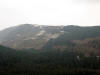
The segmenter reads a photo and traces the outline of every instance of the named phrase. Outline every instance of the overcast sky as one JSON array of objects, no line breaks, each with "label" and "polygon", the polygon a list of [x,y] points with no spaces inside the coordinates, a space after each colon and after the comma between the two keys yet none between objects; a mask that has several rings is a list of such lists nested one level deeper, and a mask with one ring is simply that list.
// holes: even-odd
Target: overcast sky
[{"label": "overcast sky", "polygon": [[0,0],[0,29],[4,29],[4,28],[17,25],[27,23],[34,24],[51,25],[73,25],[71,24],[76,25],[87,26],[100,25],[100,2],[99,2],[100,0]]}]

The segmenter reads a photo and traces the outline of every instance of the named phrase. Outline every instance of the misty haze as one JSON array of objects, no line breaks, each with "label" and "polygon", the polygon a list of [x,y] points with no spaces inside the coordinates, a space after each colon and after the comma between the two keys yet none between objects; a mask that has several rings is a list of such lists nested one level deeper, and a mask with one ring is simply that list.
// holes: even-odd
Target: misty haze
[{"label": "misty haze", "polygon": [[0,75],[100,75],[100,1],[98,0],[0,0]]}]

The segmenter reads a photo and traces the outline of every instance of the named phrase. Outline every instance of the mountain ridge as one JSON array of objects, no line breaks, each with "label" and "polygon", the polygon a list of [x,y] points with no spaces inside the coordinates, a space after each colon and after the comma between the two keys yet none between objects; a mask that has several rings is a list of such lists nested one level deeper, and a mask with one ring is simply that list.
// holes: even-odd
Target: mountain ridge
[{"label": "mountain ridge", "polygon": [[[95,40],[99,41],[100,40],[96,38],[100,38],[100,26],[98,26],[84,27],[71,25],[67,26],[47,26],[37,25],[27,24],[23,24],[18,26],[17,26],[5,29],[5,30],[0,31],[0,36],[1,34],[0,39],[1,43],[0,44],[4,46],[11,47],[9,48],[21,49],[25,49],[23,48],[27,49],[34,48],[38,50],[47,50],[51,49],[49,50],[59,49],[63,51],[64,50],[70,50],[75,49],[75,50],[81,52],[79,51],[86,52],[86,50],[88,54],[88,52],[90,53],[94,52],[96,53],[100,51],[96,50],[98,49],[91,47],[95,45],[88,46],[90,45],[87,43],[91,42],[90,38],[94,39],[92,41],[96,41]],[[84,40],[88,42],[86,43],[88,47],[84,47],[84,49],[82,45],[84,45],[83,43],[79,44],[79,42],[84,42]],[[99,42],[98,44],[95,44],[99,46]],[[80,49],[76,49],[78,48],[79,48],[80,45]],[[86,40],[87,38],[88,40],[88,41]],[[86,49],[87,48],[89,49]],[[80,50],[81,49],[83,50]]]}]

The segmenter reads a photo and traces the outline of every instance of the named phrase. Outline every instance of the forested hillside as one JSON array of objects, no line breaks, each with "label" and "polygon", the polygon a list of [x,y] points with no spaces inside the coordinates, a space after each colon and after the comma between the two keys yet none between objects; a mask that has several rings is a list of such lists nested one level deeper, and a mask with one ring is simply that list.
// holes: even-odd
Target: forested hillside
[{"label": "forested hillside", "polygon": [[81,75],[79,74],[84,75],[99,75],[100,73],[99,71],[100,67],[100,58],[92,55],[93,56],[87,57],[83,55],[85,54],[69,51],[63,51],[63,52],[58,50],[52,51],[38,51],[34,49],[26,50],[16,50],[9,48],[1,46],[0,47],[0,75]]},{"label": "forested hillside", "polygon": [[[75,41],[78,41],[83,42],[85,39],[85,41],[87,40],[86,44],[89,44],[87,43],[91,42],[91,39],[93,39],[92,42],[94,39],[94,41],[96,40],[100,40],[99,37],[100,39],[100,26],[96,26],[84,27],[71,25],[67,26],[47,26],[37,25],[27,24],[23,24],[21,25],[5,29],[1,31],[0,32],[0,44],[11,48],[18,49],[22,49],[26,48],[27,49],[34,48],[38,50],[41,49],[46,49],[47,46],[47,49],[51,49],[51,48],[55,49],[56,48],[62,50],[67,50],[67,48],[69,49],[70,47],[73,48],[77,45],[78,45],[80,44]],[[91,46],[92,48],[92,45]]]},{"label": "forested hillside", "polygon": [[87,27],[73,26],[74,25],[66,26],[37,26],[28,24],[24,24],[26,25],[23,25],[6,29],[2,31],[0,31],[0,42],[1,46],[0,47],[0,75],[100,75],[100,26]]},{"label": "forested hillside", "polygon": [[99,44],[100,38],[100,27],[98,26],[90,27],[86,27],[72,26],[66,26],[63,28],[64,32],[67,32],[63,34],[62,35],[55,39],[52,39],[49,41],[48,42],[43,48],[44,50],[48,50],[48,49],[52,50],[56,50],[54,49],[63,51],[65,50],[79,52],[79,53],[82,52],[89,56],[89,55],[93,54],[97,56],[99,56],[100,54],[100,50],[99,52],[100,48],[100,42]]}]

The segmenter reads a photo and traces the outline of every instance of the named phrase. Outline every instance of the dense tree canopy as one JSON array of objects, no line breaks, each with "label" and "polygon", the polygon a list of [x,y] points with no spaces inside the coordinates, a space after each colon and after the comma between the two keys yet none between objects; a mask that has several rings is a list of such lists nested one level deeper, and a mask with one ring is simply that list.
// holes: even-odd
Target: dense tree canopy
[{"label": "dense tree canopy", "polygon": [[100,73],[98,71],[100,68],[100,61],[99,57],[93,56],[91,56],[87,57],[83,55],[85,54],[69,51],[52,50],[50,51],[51,50],[45,51],[46,50],[42,51],[38,51],[33,49],[27,50],[16,50],[1,46],[0,47],[0,74],[3,75],[1,74],[10,75],[81,75],[79,74],[86,75],[95,75],[95,74],[99,75]]}]

